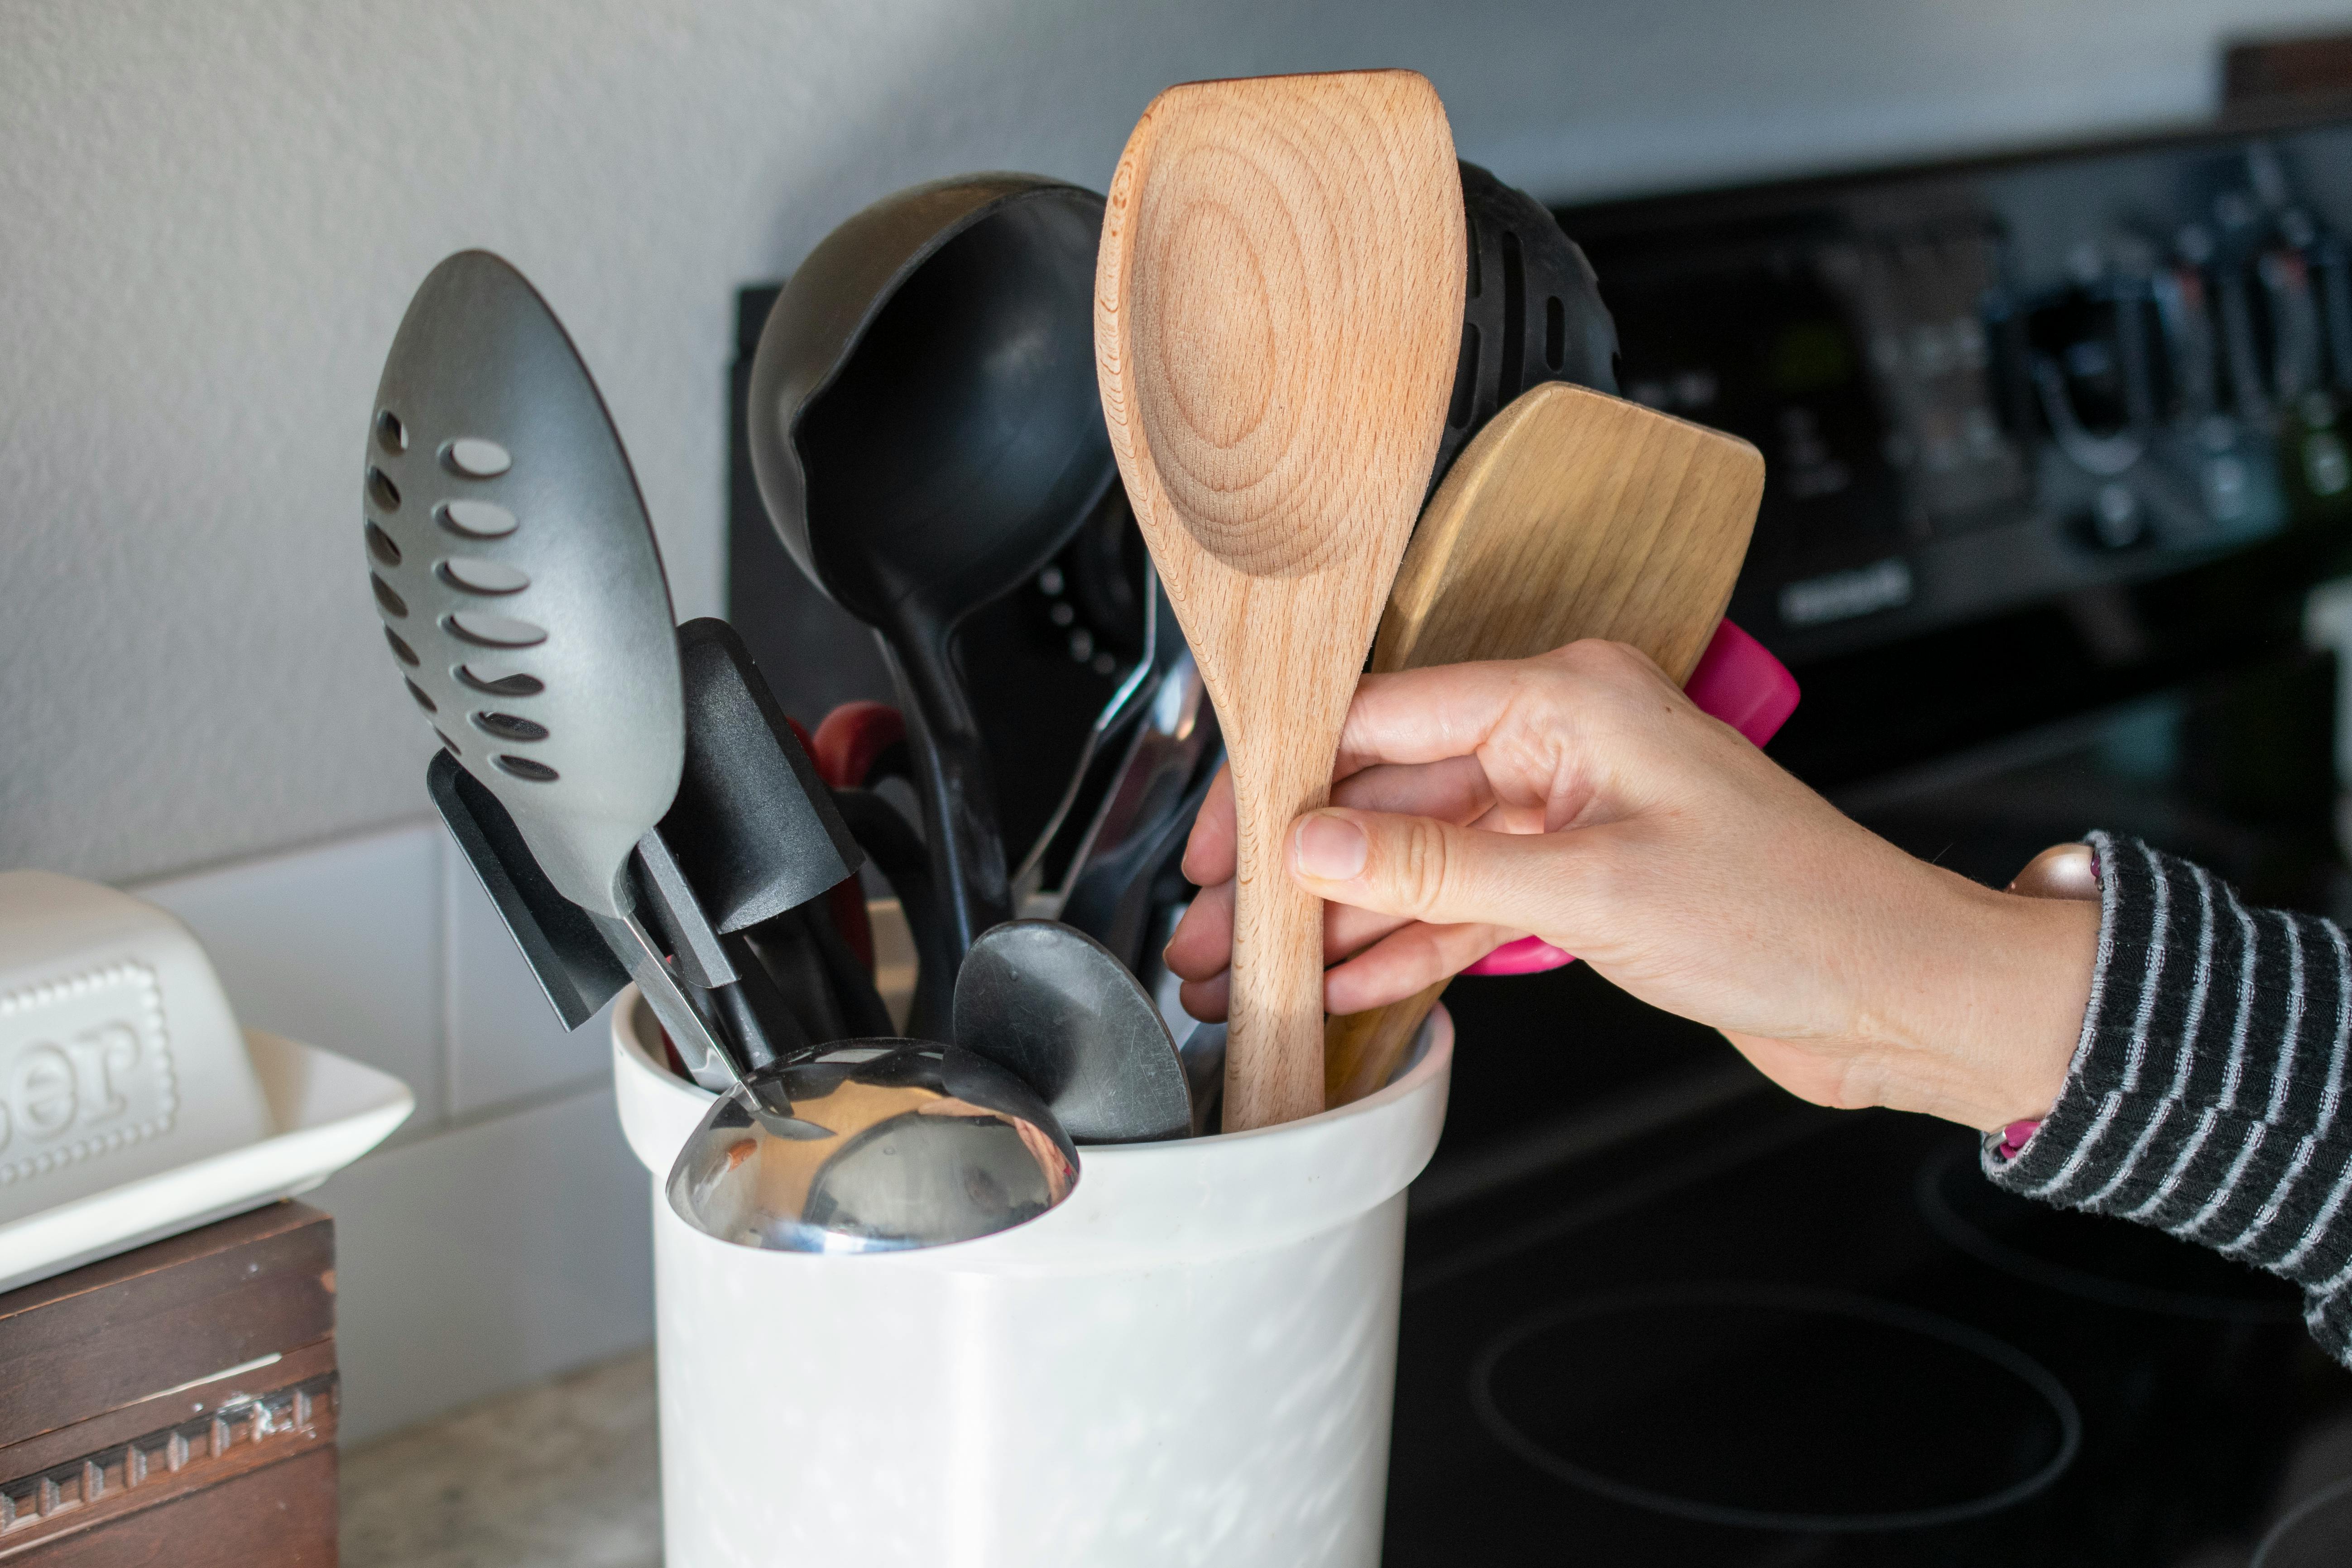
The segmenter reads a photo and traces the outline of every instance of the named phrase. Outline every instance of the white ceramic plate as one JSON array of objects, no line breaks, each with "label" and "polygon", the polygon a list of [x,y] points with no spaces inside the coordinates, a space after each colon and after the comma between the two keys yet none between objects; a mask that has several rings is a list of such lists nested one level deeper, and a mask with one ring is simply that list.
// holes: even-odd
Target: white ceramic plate
[{"label": "white ceramic plate", "polygon": [[381,1142],[412,1112],[415,1098],[402,1080],[326,1050],[247,1029],[244,1035],[277,1131],[255,1142],[103,1191],[0,1226],[0,1292],[260,1205],[310,1189]]}]

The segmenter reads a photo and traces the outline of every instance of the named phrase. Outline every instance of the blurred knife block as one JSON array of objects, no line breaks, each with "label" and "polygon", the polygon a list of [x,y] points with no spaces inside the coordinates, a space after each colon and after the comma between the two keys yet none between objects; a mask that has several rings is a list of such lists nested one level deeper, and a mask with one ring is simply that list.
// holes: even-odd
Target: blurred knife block
[{"label": "blurred knife block", "polygon": [[246,1568],[262,1563],[330,1568],[336,1563],[337,1493],[333,1238],[331,1216],[298,1202],[283,1201],[0,1295],[0,1563],[9,1568],[96,1568],[167,1563],[173,1568]]}]

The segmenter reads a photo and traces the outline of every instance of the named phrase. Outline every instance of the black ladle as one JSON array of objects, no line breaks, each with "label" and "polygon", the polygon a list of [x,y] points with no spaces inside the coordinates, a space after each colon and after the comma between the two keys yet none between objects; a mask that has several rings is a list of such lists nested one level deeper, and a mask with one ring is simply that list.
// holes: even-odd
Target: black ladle
[{"label": "black ladle", "polygon": [[946,949],[959,964],[977,934],[1010,916],[1008,874],[984,749],[949,645],[957,623],[1042,568],[1080,524],[1116,477],[1095,377],[1091,300],[1104,201],[1093,192],[1034,176],[1002,173],[932,183],[889,196],[849,218],[814,248],[776,300],[757,348],[750,388],[749,446],[762,500],[789,554],[820,589],[880,634],[915,742],[919,796]]}]

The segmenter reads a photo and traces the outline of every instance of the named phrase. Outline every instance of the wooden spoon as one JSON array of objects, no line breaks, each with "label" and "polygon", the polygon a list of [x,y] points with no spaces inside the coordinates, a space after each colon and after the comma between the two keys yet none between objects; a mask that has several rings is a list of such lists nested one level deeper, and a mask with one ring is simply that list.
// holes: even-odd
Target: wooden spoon
[{"label": "wooden spoon", "polygon": [[1458,349],[1465,268],[1464,209],[1452,139],[1437,94],[1417,73],[1376,71],[1182,84],[1160,95],[1137,124],[1114,177],[1099,251],[1095,310],[1098,378],[1112,445],[1138,519],[1216,708],[1229,750],[1238,812],[1238,884],[1223,1124],[1231,1131],[1284,1122],[1323,1109],[1320,903],[1292,882],[1281,861],[1289,824],[1325,801],[1341,724],[1437,452]]},{"label": "wooden spoon", "polygon": [[[1463,452],[1431,501],[1394,581],[1371,660],[1376,673],[1465,661],[1528,658],[1583,637],[1630,642],[1679,683],[1686,680],[1722,616],[1747,550],[1764,481],[1764,459],[1747,441],[1576,385],[1549,382],[1529,389],[1499,412]],[[1444,985],[1442,982],[1398,1004],[1327,1020],[1325,1041],[1326,1090],[1331,1104],[1342,1104],[1381,1088]]]}]

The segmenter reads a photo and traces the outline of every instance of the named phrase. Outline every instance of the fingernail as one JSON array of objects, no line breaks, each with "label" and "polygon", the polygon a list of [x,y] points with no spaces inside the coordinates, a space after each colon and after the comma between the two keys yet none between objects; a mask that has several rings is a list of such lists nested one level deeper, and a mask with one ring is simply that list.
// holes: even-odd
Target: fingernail
[{"label": "fingernail", "polygon": [[1307,816],[1296,832],[1294,858],[1297,868],[1306,875],[1326,880],[1349,880],[1361,873],[1368,860],[1369,846],[1365,834],[1355,822],[1335,814],[1318,812]]}]

